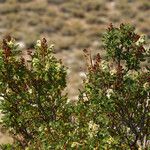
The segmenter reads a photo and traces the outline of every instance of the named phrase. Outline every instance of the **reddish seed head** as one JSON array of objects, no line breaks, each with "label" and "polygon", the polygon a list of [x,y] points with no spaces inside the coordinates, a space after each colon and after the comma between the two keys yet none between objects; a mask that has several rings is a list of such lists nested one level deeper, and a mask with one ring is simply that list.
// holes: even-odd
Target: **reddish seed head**
[{"label": "reddish seed head", "polygon": [[142,53],[145,52],[145,48],[142,46],[140,46],[139,49]]},{"label": "reddish seed head", "polygon": [[22,56],[20,59],[22,64],[26,63],[25,62],[25,60]]},{"label": "reddish seed head", "polygon": [[122,22],[120,25],[120,29],[121,28],[125,26]]},{"label": "reddish seed head", "polygon": [[3,38],[8,42],[10,42],[12,38],[11,37],[10,35],[7,35]]},{"label": "reddish seed head", "polygon": [[101,61],[101,57],[99,53],[98,53],[96,57],[96,61],[99,62]]},{"label": "reddish seed head", "polygon": [[6,59],[10,56],[11,52],[11,49],[7,43],[8,42],[10,42],[11,38],[12,37],[8,36],[4,39],[3,40],[2,49],[4,50],[3,54],[4,52],[4,56]]},{"label": "reddish seed head", "polygon": [[42,40],[42,43],[47,43],[47,41],[44,37]]},{"label": "reddish seed head", "polygon": [[60,58],[59,63],[62,64],[62,59],[61,60]]},{"label": "reddish seed head", "polygon": [[26,92],[28,89],[28,85],[26,84],[24,84],[23,87]]},{"label": "reddish seed head", "polygon": [[88,50],[86,49],[83,50],[84,53],[88,53]]},{"label": "reddish seed head", "polygon": [[27,53],[30,57],[32,55],[32,51],[29,49],[28,48]]},{"label": "reddish seed head", "polygon": [[44,37],[41,42],[41,46],[45,52],[45,48],[46,50],[48,46],[47,45],[47,41]]},{"label": "reddish seed head", "polygon": [[110,31],[114,28],[112,23],[111,22],[108,28],[108,31]]},{"label": "reddish seed head", "polygon": [[133,37],[135,42],[137,42],[139,40],[140,36],[141,35],[135,34],[134,37]]}]

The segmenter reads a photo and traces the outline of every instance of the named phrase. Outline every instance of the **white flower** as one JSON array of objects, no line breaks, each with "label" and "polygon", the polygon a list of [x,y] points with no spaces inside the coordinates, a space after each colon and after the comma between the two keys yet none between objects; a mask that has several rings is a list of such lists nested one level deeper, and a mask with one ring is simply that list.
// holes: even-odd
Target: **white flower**
[{"label": "white flower", "polygon": [[8,93],[12,91],[10,88],[7,88],[6,91],[6,93]]},{"label": "white flower", "polygon": [[41,132],[42,130],[43,132],[43,127],[40,126],[38,130]]},{"label": "white flower", "polygon": [[59,71],[61,71],[59,70],[63,67],[62,66],[60,63],[57,63],[56,70]]},{"label": "white flower", "polygon": [[96,124],[92,121],[91,120],[88,124],[89,126],[89,130],[96,131],[98,130],[99,125]]},{"label": "white flower", "polygon": [[25,48],[25,43],[21,41],[16,44],[20,47],[18,48],[22,48],[21,49]]},{"label": "white flower", "polygon": [[110,136],[107,140],[107,143],[111,145],[114,141],[115,140],[111,137]]},{"label": "white flower", "polygon": [[86,94],[84,92],[83,95],[83,101],[85,102],[89,101],[89,100]]},{"label": "white flower", "polygon": [[4,94],[2,93],[0,97],[0,101],[3,100],[4,100]]},{"label": "white flower", "polygon": [[18,76],[14,75],[13,78],[14,79],[16,80],[20,78]]},{"label": "white flower", "polygon": [[149,83],[147,82],[143,84],[144,91],[145,89],[146,91],[149,87]]},{"label": "white flower", "polygon": [[52,44],[48,47],[51,49],[55,48],[54,47],[54,45]]},{"label": "white flower", "polygon": [[81,144],[77,142],[73,142],[71,146],[72,147],[76,147],[80,145],[81,145]]},{"label": "white flower", "polygon": [[91,121],[88,123],[89,127],[89,135],[91,138],[97,134],[99,127],[100,126],[96,124],[92,121]]},{"label": "white flower", "polygon": [[33,66],[35,66],[40,62],[38,58],[33,58],[32,62],[33,64]]},{"label": "white flower", "polygon": [[4,100],[4,97],[0,96],[0,101]]},{"label": "white flower", "polygon": [[110,98],[113,93],[114,93],[113,90],[114,89],[107,89],[106,94],[107,98],[111,99]]},{"label": "white flower", "polygon": [[71,99],[68,98],[66,103],[68,104],[71,103]]},{"label": "white flower", "polygon": [[109,69],[109,65],[107,61],[103,60],[102,62],[101,60],[101,66],[103,70],[108,71]]},{"label": "white flower", "polygon": [[137,42],[135,43],[137,46],[141,46],[140,45],[145,43],[145,35],[141,35]]},{"label": "white flower", "polygon": [[27,91],[31,94],[34,92],[32,91],[34,90],[30,89]]},{"label": "white flower", "polygon": [[110,69],[110,74],[112,75],[116,74],[117,70],[116,72],[116,69],[112,69],[111,71]]},{"label": "white flower", "polygon": [[86,76],[85,72],[79,72],[79,76],[82,78],[86,78]]},{"label": "white flower", "polygon": [[137,78],[139,74],[137,71],[130,71],[125,75],[128,77],[132,78],[133,79],[137,79]]},{"label": "white flower", "polygon": [[48,70],[50,66],[50,64],[48,62],[45,66],[45,71],[49,71]]},{"label": "white flower", "polygon": [[9,47],[13,47],[14,43],[14,41],[10,40],[12,41],[7,42],[7,43]]},{"label": "white flower", "polygon": [[0,123],[4,122],[3,121],[2,119],[4,115],[0,109]]},{"label": "white flower", "polygon": [[36,46],[39,47],[41,47],[41,40],[37,40]]},{"label": "white flower", "polygon": [[150,48],[145,48],[145,52],[148,56],[150,53]]},{"label": "white flower", "polygon": [[131,132],[130,131],[130,128],[127,127],[127,133]]}]

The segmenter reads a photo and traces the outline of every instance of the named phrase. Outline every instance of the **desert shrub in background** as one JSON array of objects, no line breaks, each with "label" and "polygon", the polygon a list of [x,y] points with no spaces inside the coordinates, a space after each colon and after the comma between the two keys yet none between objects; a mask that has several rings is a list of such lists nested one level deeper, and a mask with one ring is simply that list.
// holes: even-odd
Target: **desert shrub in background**
[{"label": "desert shrub in background", "polygon": [[0,108],[3,115],[1,123],[10,133],[14,139],[14,144],[1,145],[1,149],[37,149],[41,150],[58,149],[87,149],[91,150],[96,149],[105,150],[109,149],[116,150],[128,150],[126,149],[136,150],[140,149],[144,150],[148,150],[148,143],[150,139],[149,132],[150,117],[149,115],[150,109],[149,104],[150,94],[150,70],[148,66],[143,67],[142,62],[146,61],[146,58],[150,56],[150,51],[144,47],[145,41],[144,37],[135,33],[135,28],[127,24],[122,24],[117,28],[110,25],[103,37],[104,47],[106,51],[106,57],[102,59],[99,53],[93,60],[89,51],[84,50],[85,57],[87,61],[88,72],[83,84],[83,88],[80,92],[78,101],[75,103],[68,99],[67,95],[63,94],[63,91],[66,86],[66,69],[53,55],[53,46],[48,46],[45,39],[38,41],[35,47],[35,52],[28,51],[31,58],[28,62],[18,55],[19,51],[17,46],[11,37],[4,39],[1,47],[0,54],[0,96],[1,100],[0,104]]},{"label": "desert shrub in background", "polygon": [[0,3],[4,3],[8,0],[1,0]]}]

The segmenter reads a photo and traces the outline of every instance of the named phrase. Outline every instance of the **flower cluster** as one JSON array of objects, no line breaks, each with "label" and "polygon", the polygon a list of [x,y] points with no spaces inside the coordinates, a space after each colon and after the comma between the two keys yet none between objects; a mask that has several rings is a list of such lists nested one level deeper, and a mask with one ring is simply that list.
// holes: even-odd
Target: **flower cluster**
[{"label": "flower cluster", "polygon": [[109,100],[114,93],[113,89],[107,89],[106,94],[106,95]]},{"label": "flower cluster", "polygon": [[94,135],[95,137],[99,129],[99,125],[98,125],[92,121],[91,120],[88,124],[89,128],[89,135],[91,139]]},{"label": "flower cluster", "polygon": [[138,46],[145,44],[145,35],[141,35],[139,39],[137,40],[135,44]]},{"label": "flower cluster", "polygon": [[102,60],[101,63],[102,70],[107,71],[109,71],[109,64],[106,60]]}]

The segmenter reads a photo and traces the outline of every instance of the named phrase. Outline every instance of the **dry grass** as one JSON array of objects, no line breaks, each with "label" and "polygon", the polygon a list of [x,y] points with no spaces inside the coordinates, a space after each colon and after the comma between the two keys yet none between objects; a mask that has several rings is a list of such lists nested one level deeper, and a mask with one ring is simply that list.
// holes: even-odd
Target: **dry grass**
[{"label": "dry grass", "polygon": [[[119,24],[121,22],[131,22],[137,26],[140,30],[148,35],[150,34],[149,27],[150,19],[147,18],[150,12],[150,3],[146,0],[133,0],[129,2],[127,0],[123,0],[120,4],[119,0],[114,1],[106,0],[88,0],[84,1],[78,0],[70,0],[72,1],[63,0],[6,0],[6,2],[0,2],[0,21],[0,29],[2,32],[1,36],[7,33],[13,34],[17,39],[22,41],[26,41],[27,47],[32,47],[33,41],[39,38],[39,35],[47,36],[50,41],[53,34],[57,35],[54,37],[59,39],[60,34],[67,36],[74,36],[74,40],[80,38],[81,34],[84,38],[81,42],[90,44],[82,44],[92,47],[92,42],[90,37],[90,32],[92,37],[98,38],[95,34],[102,33],[105,27],[111,22]],[[72,48],[77,48],[81,45],[80,42],[70,43]],[[97,28],[90,29],[94,26],[98,26],[99,30],[94,30]],[[58,43],[58,51],[62,50]],[[141,24],[144,22],[145,25]],[[86,37],[87,33],[89,36]],[[70,47],[70,45],[66,48]]]}]

